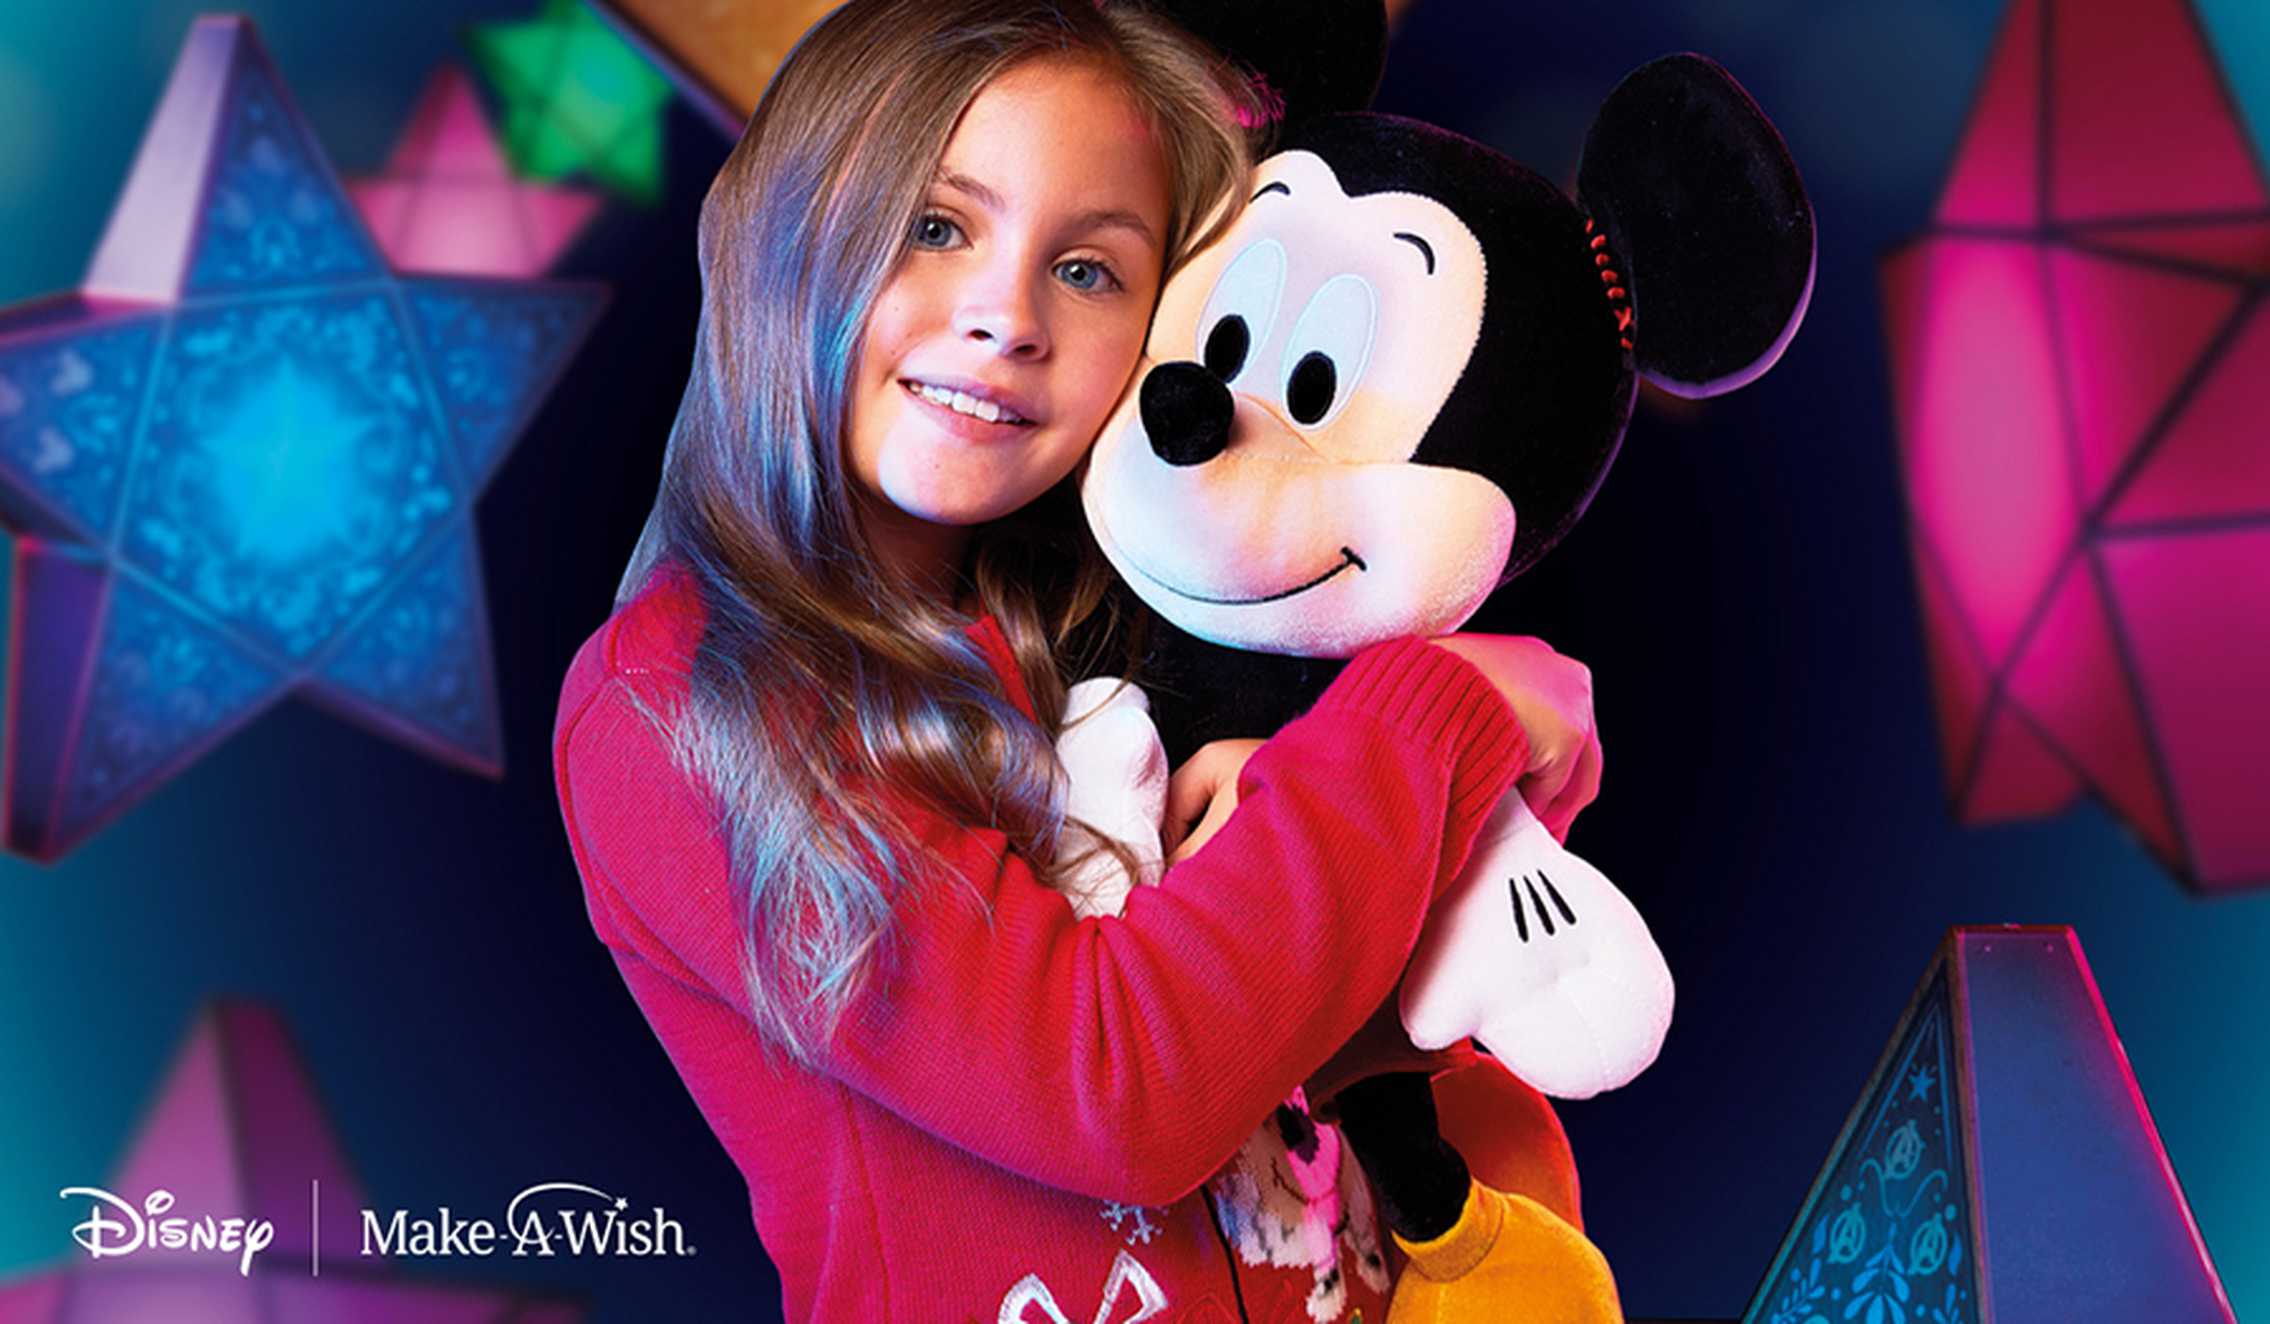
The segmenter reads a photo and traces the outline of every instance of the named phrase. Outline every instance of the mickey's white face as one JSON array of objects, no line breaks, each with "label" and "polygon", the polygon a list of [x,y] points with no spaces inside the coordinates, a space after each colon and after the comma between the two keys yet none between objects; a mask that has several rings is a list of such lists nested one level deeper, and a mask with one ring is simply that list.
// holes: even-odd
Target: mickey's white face
[{"label": "mickey's white face", "polygon": [[1163,290],[1138,381],[1097,441],[1082,492],[1100,546],[1143,600],[1186,632],[1235,648],[1302,656],[1345,657],[1380,639],[1454,631],[1495,587],[1514,539],[1515,511],[1501,487],[1473,472],[1409,461],[1466,367],[1481,329],[1486,271],[1480,243],[1445,205],[1411,193],[1347,197],[1320,156],[1289,151],[1261,164],[1250,203],[1230,233],[1182,269]]}]

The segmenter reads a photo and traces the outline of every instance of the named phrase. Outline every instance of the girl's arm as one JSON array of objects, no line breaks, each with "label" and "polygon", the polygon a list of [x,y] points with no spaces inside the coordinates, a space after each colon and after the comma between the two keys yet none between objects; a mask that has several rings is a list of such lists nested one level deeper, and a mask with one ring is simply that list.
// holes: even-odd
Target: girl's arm
[{"label": "girl's arm", "polygon": [[[900,958],[891,977],[868,981],[823,1052],[822,1069],[919,1127],[1041,1183],[1127,1203],[1170,1204],[1217,1170],[1255,1126],[1379,1006],[1401,973],[1429,900],[1455,877],[1479,824],[1525,763],[1526,741],[1503,700],[1471,662],[1408,640],[1357,657],[1308,714],[1290,724],[1244,767],[1240,808],[1205,851],[1169,870],[1159,888],[1137,889],[1121,917],[1077,920],[1063,897],[1040,884],[999,833],[919,815],[909,825],[955,873],[895,916]],[[596,929],[616,952],[732,1009],[744,1006],[739,924],[723,843],[702,797],[681,777],[632,688],[654,677],[594,664],[581,686],[571,672],[556,748],[561,799]]]}]

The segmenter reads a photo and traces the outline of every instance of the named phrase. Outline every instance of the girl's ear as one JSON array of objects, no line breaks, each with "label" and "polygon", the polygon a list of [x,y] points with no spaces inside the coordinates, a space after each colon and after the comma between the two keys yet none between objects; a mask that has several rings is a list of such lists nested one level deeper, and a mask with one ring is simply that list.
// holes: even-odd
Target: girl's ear
[{"label": "girl's ear", "polygon": [[1380,80],[1386,55],[1387,29],[1384,0],[1150,0],[1153,6],[1261,80],[1282,103],[1285,120],[1368,108]]},{"label": "girl's ear", "polygon": [[1777,131],[1741,86],[1720,66],[1700,56],[1680,53],[1650,62],[1627,76],[1608,97],[1587,135],[1578,178],[1579,204],[1606,228],[1610,261],[1631,297],[1633,351],[1638,371],[1668,391],[1693,399],[1746,385],[1774,364],[1796,330],[1811,294],[1816,261],[1813,213],[1794,163]]}]

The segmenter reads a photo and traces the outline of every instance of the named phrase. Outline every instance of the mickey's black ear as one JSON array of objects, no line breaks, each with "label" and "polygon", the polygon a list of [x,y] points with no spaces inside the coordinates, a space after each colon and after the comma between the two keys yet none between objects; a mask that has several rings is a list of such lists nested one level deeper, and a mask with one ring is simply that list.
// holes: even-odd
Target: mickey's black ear
[{"label": "mickey's black ear", "polygon": [[1150,0],[1151,5],[1260,78],[1283,103],[1285,120],[1368,108],[1380,82],[1386,53],[1387,29],[1384,0]]},{"label": "mickey's black ear", "polygon": [[1770,367],[1793,336],[1810,296],[1815,272],[1815,222],[1800,177],[1781,137],[1743,88],[1717,63],[1682,53],[1655,60],[1628,75],[1610,95],[1587,134],[1578,181],[1579,202],[1606,227],[1609,255],[1630,293],[1634,356],[1639,371],[1664,389],[1692,399],[1746,385]]}]

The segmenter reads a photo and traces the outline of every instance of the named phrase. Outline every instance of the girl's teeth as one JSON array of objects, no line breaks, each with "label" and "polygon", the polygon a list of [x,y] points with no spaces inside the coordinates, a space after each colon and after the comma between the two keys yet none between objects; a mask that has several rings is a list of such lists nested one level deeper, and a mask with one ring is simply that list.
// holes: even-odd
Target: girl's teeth
[{"label": "girl's teeth", "polygon": [[1011,415],[992,402],[980,400],[961,391],[952,391],[920,383],[916,388],[918,394],[935,404],[990,422],[1000,422],[1005,418],[1016,419]]}]

